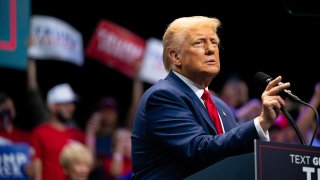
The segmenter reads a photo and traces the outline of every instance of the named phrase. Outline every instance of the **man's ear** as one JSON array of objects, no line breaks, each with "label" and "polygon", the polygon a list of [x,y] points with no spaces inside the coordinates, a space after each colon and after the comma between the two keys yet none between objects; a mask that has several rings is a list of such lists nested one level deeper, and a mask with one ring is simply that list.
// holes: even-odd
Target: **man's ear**
[{"label": "man's ear", "polygon": [[181,64],[181,58],[179,54],[180,53],[178,53],[174,50],[172,50],[168,53],[170,54],[170,58],[172,62],[173,65],[177,66],[181,66],[182,62]]}]

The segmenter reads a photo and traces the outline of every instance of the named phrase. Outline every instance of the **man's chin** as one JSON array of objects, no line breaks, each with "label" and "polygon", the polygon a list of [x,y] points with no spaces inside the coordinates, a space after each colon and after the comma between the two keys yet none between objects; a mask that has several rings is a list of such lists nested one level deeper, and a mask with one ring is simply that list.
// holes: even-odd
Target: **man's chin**
[{"label": "man's chin", "polygon": [[218,75],[220,71],[221,70],[217,68],[213,68],[208,71],[207,70],[207,74],[211,77],[214,77]]}]

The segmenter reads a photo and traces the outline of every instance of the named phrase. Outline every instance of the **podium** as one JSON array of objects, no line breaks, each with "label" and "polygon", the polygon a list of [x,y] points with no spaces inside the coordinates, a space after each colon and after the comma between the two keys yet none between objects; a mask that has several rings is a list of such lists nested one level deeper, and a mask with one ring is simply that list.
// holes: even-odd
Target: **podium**
[{"label": "podium", "polygon": [[250,153],[236,156],[229,157],[206,168],[184,179],[186,180],[213,180],[211,179],[218,180],[320,180],[320,147],[315,147],[280,143],[260,141],[256,140],[255,143],[254,153]]},{"label": "podium", "polygon": [[185,180],[213,180],[211,179],[218,180],[254,180],[255,176],[254,163],[254,153],[248,153],[250,154],[246,154],[227,158],[202,170],[198,172],[193,175],[186,178]]}]

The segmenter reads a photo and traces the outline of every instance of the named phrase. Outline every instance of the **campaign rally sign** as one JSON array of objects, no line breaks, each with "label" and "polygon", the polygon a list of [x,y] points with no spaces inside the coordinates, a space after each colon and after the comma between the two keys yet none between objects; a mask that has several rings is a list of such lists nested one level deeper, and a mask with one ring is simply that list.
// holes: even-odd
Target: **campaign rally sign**
[{"label": "campaign rally sign", "polygon": [[26,46],[29,33],[30,4],[30,0],[0,0],[0,66],[22,70],[25,70],[27,65],[27,50]]},{"label": "campaign rally sign", "polygon": [[96,29],[86,49],[86,55],[96,60],[101,62],[109,67],[114,68],[126,75],[132,78],[136,76],[137,72],[136,68],[137,64],[141,61],[144,51],[145,45],[145,40],[141,38],[135,34],[126,29],[111,22],[106,20],[101,20],[98,24]]},{"label": "campaign rally sign", "polygon": [[28,50],[28,55],[32,58],[39,60],[48,60],[46,59],[55,60],[59,60],[69,62],[75,64],[79,66],[83,65],[84,60],[83,49],[83,42],[81,33],[74,28],[69,24],[61,20],[54,17],[41,15],[34,15],[31,19],[30,35],[31,37],[31,45]]},{"label": "campaign rally sign", "polygon": [[28,144],[24,143],[11,143],[13,144],[0,145],[0,179],[3,180],[29,180],[29,178],[26,174],[24,169],[26,164],[30,162],[30,148]]},{"label": "campaign rally sign", "polygon": [[163,63],[162,55],[163,51],[163,48],[162,41],[158,39],[155,38],[151,38],[147,40],[145,51],[141,66],[140,73],[140,79],[148,83],[153,84],[162,79],[168,74],[165,69]]},{"label": "campaign rally sign", "polygon": [[311,146],[292,144],[262,141],[256,140],[255,143],[255,162],[256,180],[272,180],[277,179],[282,180],[286,179],[291,180],[320,180],[320,148]]}]

